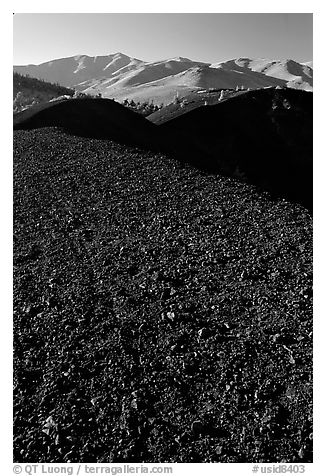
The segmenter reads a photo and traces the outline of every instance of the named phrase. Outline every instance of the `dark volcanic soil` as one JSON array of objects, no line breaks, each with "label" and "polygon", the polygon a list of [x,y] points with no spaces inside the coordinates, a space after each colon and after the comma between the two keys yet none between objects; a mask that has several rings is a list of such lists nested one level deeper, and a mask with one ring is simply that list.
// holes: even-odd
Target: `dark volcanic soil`
[{"label": "dark volcanic soil", "polygon": [[15,378],[14,459],[18,462],[309,462],[312,458],[312,221],[305,208],[285,201],[272,201],[267,194],[258,194],[254,188],[234,180],[206,174],[167,158],[106,141],[69,136],[49,128],[35,131],[16,131],[14,147],[14,374]]}]

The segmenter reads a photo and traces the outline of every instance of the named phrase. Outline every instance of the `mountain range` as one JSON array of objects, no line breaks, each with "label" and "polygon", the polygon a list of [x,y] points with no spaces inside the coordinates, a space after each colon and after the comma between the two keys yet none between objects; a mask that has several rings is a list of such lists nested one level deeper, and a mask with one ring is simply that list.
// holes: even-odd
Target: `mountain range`
[{"label": "mountain range", "polygon": [[176,96],[183,97],[192,92],[212,88],[237,88],[254,89],[279,86],[312,91],[313,79],[313,69],[312,61],[300,63],[290,59],[281,61],[262,59],[239,58],[217,63],[207,63],[179,57],[153,62],[147,62],[119,53],[103,56],[94,56],[80,55],[58,59],[37,65],[14,66],[14,71],[18,73],[76,89],[82,92],[93,95],[101,94],[102,97],[111,98],[121,101],[127,98],[137,101],[151,100],[155,103],[169,104]]}]

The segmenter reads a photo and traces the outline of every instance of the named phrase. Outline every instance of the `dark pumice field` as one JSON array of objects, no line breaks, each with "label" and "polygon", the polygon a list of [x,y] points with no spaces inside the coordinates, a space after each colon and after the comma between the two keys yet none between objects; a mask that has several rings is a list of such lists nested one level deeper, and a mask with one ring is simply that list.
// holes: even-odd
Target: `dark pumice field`
[{"label": "dark pumice field", "polygon": [[[312,462],[312,213],[302,204],[274,196],[248,183],[197,168],[173,155],[144,149],[144,142],[123,144],[122,129],[110,138],[94,138],[67,128],[67,124],[50,124],[41,122],[41,127],[33,125],[14,131],[14,459],[18,462],[234,462]],[[146,119],[139,117],[140,128]]]}]

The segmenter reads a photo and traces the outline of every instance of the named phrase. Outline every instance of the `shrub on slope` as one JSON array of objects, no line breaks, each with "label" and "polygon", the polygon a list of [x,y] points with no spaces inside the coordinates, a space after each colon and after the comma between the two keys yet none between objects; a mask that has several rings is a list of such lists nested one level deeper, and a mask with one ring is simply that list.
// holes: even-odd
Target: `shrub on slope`
[{"label": "shrub on slope", "polygon": [[226,100],[233,96],[246,93],[246,91],[233,89],[209,88],[210,89],[193,92],[176,101],[176,100],[147,116],[147,119],[157,125],[164,123],[199,107],[210,105],[214,105],[218,103],[222,100]]}]

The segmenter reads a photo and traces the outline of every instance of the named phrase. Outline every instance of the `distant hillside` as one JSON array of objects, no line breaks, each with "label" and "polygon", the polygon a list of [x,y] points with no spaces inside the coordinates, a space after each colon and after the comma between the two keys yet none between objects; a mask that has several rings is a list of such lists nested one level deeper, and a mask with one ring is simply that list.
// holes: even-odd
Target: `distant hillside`
[{"label": "distant hillside", "polygon": [[82,92],[93,95],[100,93],[103,97],[112,98],[121,102],[127,99],[137,102],[153,101],[155,105],[163,103],[166,105],[173,101],[177,93],[181,98],[202,88],[232,88],[241,87],[254,89],[272,86],[290,87],[297,89],[312,90],[313,78],[312,62],[300,63],[293,60],[278,61],[266,59],[239,58],[212,64],[181,57],[177,57],[154,62],[147,62],[119,53],[109,55],[91,57],[86,55],[82,55],[54,60],[38,65],[14,66],[14,71],[61,84],[68,87],[72,87]]},{"label": "distant hillside", "polygon": [[35,78],[27,76],[14,72],[13,75],[13,106],[14,112],[18,112],[31,106],[36,104],[45,103],[55,98],[66,95],[71,96],[74,94],[75,90],[61,86],[58,84],[54,84]]},{"label": "distant hillside", "polygon": [[199,107],[214,105],[237,95],[243,94],[247,93],[247,89],[243,90],[210,88],[195,91],[184,97],[176,97],[173,102],[147,116],[147,119],[157,125],[158,125],[171,120],[190,111]]}]

